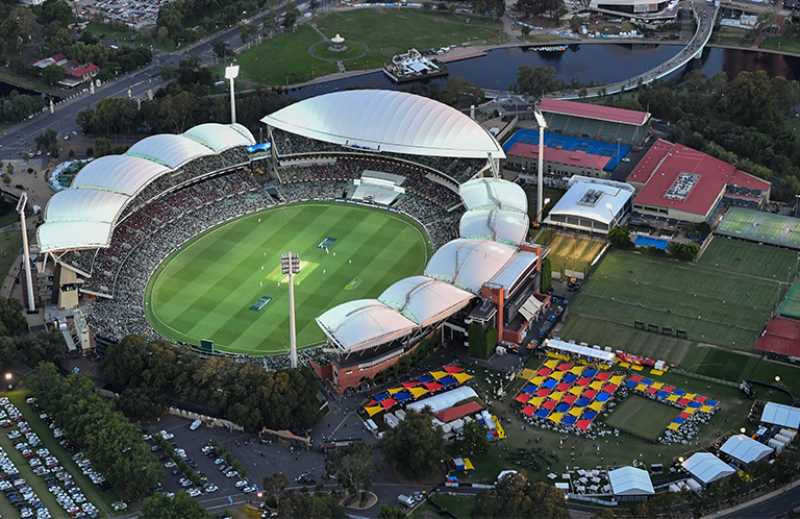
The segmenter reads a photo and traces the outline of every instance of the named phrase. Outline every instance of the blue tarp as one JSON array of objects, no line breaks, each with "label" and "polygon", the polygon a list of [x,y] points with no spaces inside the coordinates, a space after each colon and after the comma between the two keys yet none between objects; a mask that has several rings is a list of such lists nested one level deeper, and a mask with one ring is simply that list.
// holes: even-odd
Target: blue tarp
[{"label": "blue tarp", "polygon": [[714,400],[707,400],[705,403],[705,405],[712,406],[716,406],[718,405],[718,401]]},{"label": "blue tarp", "polygon": [[570,373],[566,373],[564,377],[563,378],[563,382],[566,383],[573,383],[578,378],[576,374]]},{"label": "blue tarp", "polygon": [[597,372],[597,370],[593,368],[586,368],[581,376],[591,378],[595,376]]},{"label": "blue tarp", "polygon": [[521,391],[525,393],[530,394],[537,390],[537,386],[531,383],[527,383],[522,389]]},{"label": "blue tarp", "polygon": [[581,417],[583,419],[590,419],[590,420],[597,416],[597,412],[592,410],[585,410]]},{"label": "blue tarp", "polygon": [[563,417],[561,423],[565,425],[573,425],[577,420],[576,416],[568,415]]},{"label": "blue tarp", "polygon": [[565,412],[569,409],[570,405],[565,402],[561,402],[556,406],[555,411],[558,412],[564,413]]},{"label": "blue tarp", "polygon": [[673,391],[673,394],[680,396],[685,395],[686,393],[683,389],[677,388],[676,387]]},{"label": "blue tarp", "polygon": [[676,416],[672,421],[672,422],[681,424],[684,423],[685,419],[680,416]]},{"label": "blue tarp", "polygon": [[671,394],[667,392],[662,390],[663,391],[659,391],[656,393],[656,397],[659,399],[664,399]]},{"label": "blue tarp", "polygon": [[632,380],[626,380],[625,384],[628,389],[634,389],[636,386],[637,384],[638,383]]},{"label": "blue tarp", "polygon": [[601,392],[596,395],[595,399],[598,401],[603,402],[607,401],[610,397],[609,393]]},{"label": "blue tarp", "polygon": [[425,374],[418,377],[417,378],[418,381],[423,383],[427,383],[434,382],[435,380],[433,376],[429,374]]},{"label": "blue tarp", "polygon": [[551,378],[549,378],[543,382],[541,386],[549,389],[553,389],[558,383],[557,381]]},{"label": "blue tarp", "polygon": [[703,405],[699,402],[695,401],[692,401],[687,404],[689,406],[687,407],[698,408],[702,406]]},{"label": "blue tarp", "polygon": [[384,391],[373,396],[373,399],[379,402],[386,399],[390,397],[389,393]]},{"label": "blue tarp", "polygon": [[573,404],[577,407],[583,407],[587,406],[590,402],[589,398],[583,397],[579,397]]},{"label": "blue tarp", "polygon": [[446,376],[438,380],[439,383],[446,387],[452,386],[458,384],[458,382],[454,377],[450,376]]},{"label": "blue tarp", "polygon": [[400,402],[404,402],[412,399],[413,397],[410,392],[406,391],[402,391],[395,394],[393,395],[394,399]]},{"label": "blue tarp", "polygon": [[539,408],[535,413],[535,416],[542,418],[546,418],[549,414],[548,410],[543,408]]}]

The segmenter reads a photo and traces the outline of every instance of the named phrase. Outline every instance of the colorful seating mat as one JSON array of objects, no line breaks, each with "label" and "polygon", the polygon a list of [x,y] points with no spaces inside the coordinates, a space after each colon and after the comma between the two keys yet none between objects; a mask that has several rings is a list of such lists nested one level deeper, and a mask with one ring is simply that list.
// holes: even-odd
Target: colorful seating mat
[{"label": "colorful seating mat", "polygon": [[638,374],[631,374],[625,382],[625,386],[633,392],[681,409],[680,413],[668,424],[667,429],[674,431],[679,431],[683,425],[689,421],[692,415],[699,413],[714,414],[719,406],[719,402],[700,394],[688,392],[680,388],[651,379]]},{"label": "colorful seating mat", "polygon": [[372,417],[380,413],[392,410],[400,406],[440,392],[456,388],[470,380],[474,377],[464,372],[463,368],[455,365],[447,365],[438,370],[428,372],[413,379],[403,382],[399,385],[372,395],[363,408],[368,417]]}]

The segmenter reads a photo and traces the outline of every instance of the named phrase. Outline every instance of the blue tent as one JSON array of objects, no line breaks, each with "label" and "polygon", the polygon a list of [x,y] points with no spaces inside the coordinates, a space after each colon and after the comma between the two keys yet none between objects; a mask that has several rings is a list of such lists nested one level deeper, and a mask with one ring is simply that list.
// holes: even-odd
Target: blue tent
[{"label": "blue tent", "polygon": [[549,389],[553,389],[558,383],[555,379],[549,378],[548,379],[544,381],[541,385],[541,387],[544,387]]},{"label": "blue tent", "polygon": [[398,401],[400,402],[404,402],[413,399],[413,398],[410,392],[406,391],[402,391],[395,394],[394,394],[393,398]]},{"label": "blue tent", "polygon": [[561,423],[564,425],[572,425],[577,421],[577,417],[571,415],[567,415],[562,418]]},{"label": "blue tent", "polygon": [[577,381],[577,375],[567,372],[564,376],[562,381],[565,383],[573,383],[576,379]]},{"label": "blue tent", "polygon": [[425,374],[420,376],[415,379],[422,383],[426,383],[433,382],[435,380],[433,376],[429,374]]},{"label": "blue tent", "polygon": [[656,397],[659,399],[664,399],[671,394],[667,392],[662,390],[663,391],[659,391],[656,393]]},{"label": "blue tent", "polygon": [[573,404],[577,407],[583,407],[587,406],[590,402],[589,398],[583,397],[579,397]]},{"label": "blue tent", "polygon": [[527,383],[522,389],[521,391],[528,394],[532,393],[537,390],[537,386],[531,383]]},{"label": "blue tent", "polygon": [[540,408],[535,412],[535,416],[542,418],[546,418],[549,414],[548,410],[544,408]]},{"label": "blue tent", "polygon": [[564,413],[565,412],[569,409],[570,405],[565,402],[561,402],[555,407],[555,411],[558,412]]},{"label": "blue tent", "polygon": [[590,420],[597,416],[597,412],[592,410],[585,410],[581,417],[583,419],[588,419]]},{"label": "blue tent", "polygon": [[458,381],[452,376],[447,376],[438,380],[439,383],[446,387],[452,386],[458,384]]},{"label": "blue tent", "polygon": [[610,397],[609,393],[601,392],[596,395],[595,399],[598,401],[603,402],[607,401]]}]

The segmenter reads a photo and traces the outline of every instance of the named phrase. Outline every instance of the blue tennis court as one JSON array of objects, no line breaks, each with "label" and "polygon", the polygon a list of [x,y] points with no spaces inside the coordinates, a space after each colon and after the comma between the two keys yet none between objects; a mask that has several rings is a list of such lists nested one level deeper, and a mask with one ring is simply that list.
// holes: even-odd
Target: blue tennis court
[{"label": "blue tennis court", "polygon": [[[629,154],[631,147],[626,144],[608,143],[592,139],[570,136],[554,132],[545,131],[545,146],[572,151],[577,150],[592,154],[611,157],[605,168],[606,171],[613,171],[622,159]],[[517,129],[502,146],[507,153],[513,145],[519,142],[527,144],[538,145],[538,129]]]}]

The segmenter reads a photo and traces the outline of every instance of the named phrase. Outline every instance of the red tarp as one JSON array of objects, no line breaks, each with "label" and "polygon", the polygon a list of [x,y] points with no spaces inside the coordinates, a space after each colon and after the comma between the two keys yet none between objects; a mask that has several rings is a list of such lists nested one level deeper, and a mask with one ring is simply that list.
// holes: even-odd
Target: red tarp
[{"label": "red tarp", "polygon": [[516,401],[523,404],[527,403],[530,398],[532,397],[528,394],[526,393],[519,393],[515,398]]},{"label": "red tarp", "polygon": [[610,375],[608,372],[600,372],[595,375],[595,378],[598,380],[604,381],[609,379]]},{"label": "red tarp", "polygon": [[685,412],[681,412],[678,416],[681,418],[685,419],[683,420],[688,420],[691,416],[691,415]]},{"label": "red tarp", "polygon": [[537,396],[544,397],[550,394],[551,390],[546,388],[539,388],[534,394]]},{"label": "red tarp", "polygon": [[464,404],[458,405],[442,411],[436,414],[436,417],[443,422],[448,423],[450,422],[466,416],[472,415],[484,409],[477,401],[471,401]]},{"label": "red tarp", "polygon": [[691,400],[684,398],[682,398],[677,401],[677,405],[681,407],[686,407],[690,401]]},{"label": "red tarp", "polygon": [[380,402],[381,406],[385,409],[389,409],[393,407],[397,404],[396,400],[391,398],[386,398],[388,399],[385,399]]},{"label": "red tarp", "polygon": [[585,397],[589,399],[594,399],[598,392],[592,389],[586,389],[580,396]]},{"label": "red tarp", "polygon": [[561,383],[557,385],[555,389],[562,392],[566,391],[572,386],[569,384],[565,383]]},{"label": "red tarp", "polygon": [[656,394],[659,390],[656,388],[652,386],[648,386],[646,390],[647,393],[651,395],[652,395]]},{"label": "red tarp", "polygon": [[405,388],[408,389],[419,386],[421,383],[418,381],[413,380],[415,381],[410,381],[404,382],[400,385]]},{"label": "red tarp", "polygon": [[575,383],[580,386],[586,386],[590,383],[592,379],[588,377],[580,377]]},{"label": "red tarp", "polygon": [[522,413],[527,416],[532,416],[535,410],[534,406],[528,405],[522,409]]},{"label": "red tarp", "polygon": [[642,376],[638,374],[632,374],[627,378],[632,381],[638,383],[642,380]]},{"label": "red tarp", "polygon": [[573,363],[567,362],[563,362],[556,367],[560,371],[567,371],[573,367]]},{"label": "red tarp", "polygon": [[556,401],[548,399],[540,406],[543,408],[550,410],[554,409],[556,407],[557,403]]},{"label": "red tarp", "polygon": [[614,384],[610,383],[603,385],[602,391],[607,393],[612,394],[617,390],[618,386]]},{"label": "red tarp", "polygon": [[571,405],[572,404],[573,404],[578,397],[576,395],[569,393],[568,393],[563,396],[561,401]]},{"label": "red tarp", "polygon": [[442,385],[437,382],[429,382],[423,384],[426,389],[430,392],[436,392],[442,389],[443,387]]},{"label": "red tarp", "polygon": [[663,386],[661,390],[667,392],[667,393],[671,393],[674,391],[675,387],[670,385],[665,385],[667,386]]},{"label": "red tarp", "polygon": [[700,403],[704,403],[707,399],[707,397],[702,395],[696,395],[694,399],[696,401]]},{"label": "red tarp", "polygon": [[444,371],[451,374],[463,372],[463,368],[453,365],[448,365],[443,367]]},{"label": "red tarp", "polygon": [[582,419],[577,421],[576,426],[579,430],[584,431],[585,431],[589,428],[591,424],[591,420],[586,419]]},{"label": "red tarp", "polygon": [[542,367],[537,371],[537,375],[546,377],[550,375],[553,371],[552,369],[546,367]]}]

